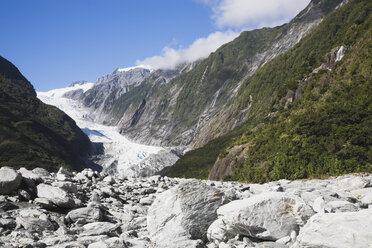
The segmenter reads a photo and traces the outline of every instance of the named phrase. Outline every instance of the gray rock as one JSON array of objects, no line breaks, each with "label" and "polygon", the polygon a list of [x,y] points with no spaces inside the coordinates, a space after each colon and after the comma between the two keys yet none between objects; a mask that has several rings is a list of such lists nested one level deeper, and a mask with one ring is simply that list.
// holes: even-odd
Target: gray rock
[{"label": "gray rock", "polygon": [[[54,248],[61,247],[67,247],[65,246],[70,242],[75,242],[75,237],[68,235],[60,235],[56,236],[49,236],[42,239],[40,241],[44,243],[49,247],[49,246],[53,246]],[[84,247],[85,246],[80,246],[80,248]],[[73,247],[77,247],[75,246],[70,246]],[[74,243],[69,243],[72,244]],[[63,245],[64,243],[65,245]]]},{"label": "gray rock", "polygon": [[67,214],[65,218],[68,223],[72,223],[75,222],[80,221],[80,223],[87,223],[98,222],[102,220],[103,219],[103,215],[102,211],[98,208],[89,207],[85,207],[85,208],[74,209]]},{"label": "gray rock", "polygon": [[225,203],[224,194],[220,191],[199,181],[190,181],[181,184],[158,195],[156,199],[149,209],[147,217],[147,228],[156,247],[197,247],[200,242],[194,240],[206,238],[206,232],[209,226],[217,217],[216,211],[221,205]]},{"label": "gray rock", "polygon": [[346,201],[330,201],[332,202],[328,202],[325,206],[325,210],[329,213],[346,212],[353,212],[358,211],[358,207],[351,203]]},{"label": "gray rock", "polygon": [[76,184],[75,184],[71,182],[54,182],[53,181],[52,186],[63,189],[65,191],[69,193],[71,193],[76,194],[78,191]]},{"label": "gray rock", "polygon": [[61,208],[72,208],[76,205],[71,195],[64,190],[59,188],[55,187],[45,184],[39,184],[37,187],[37,192],[38,190],[37,196],[40,198],[45,198],[52,202],[57,206]]},{"label": "gray rock", "polygon": [[1,201],[0,204],[0,213],[3,212],[5,212],[11,210],[18,209],[19,207],[9,202],[3,201]]},{"label": "gray rock", "polygon": [[301,230],[297,239],[297,243],[292,247],[299,248],[311,247],[334,248],[363,248],[370,247],[372,243],[372,234],[371,230],[372,216],[372,209],[368,209],[357,212],[334,213],[324,214],[317,214],[310,218],[306,225]]},{"label": "gray rock", "polygon": [[262,242],[257,244],[256,248],[290,248],[287,245],[274,242]]},{"label": "gray rock", "polygon": [[9,194],[17,190],[21,183],[22,179],[22,175],[13,169],[8,167],[1,167],[0,170],[0,194]]},{"label": "gray rock", "polygon": [[154,202],[155,198],[151,196],[147,197],[145,197],[140,199],[140,204],[145,205],[150,205]]},{"label": "gray rock", "polygon": [[45,209],[54,209],[58,207],[58,206],[53,203],[54,202],[46,198],[35,198],[34,200],[34,204],[35,203]]},{"label": "gray rock", "polygon": [[32,231],[36,231],[40,232],[46,230],[50,230],[52,231],[57,230],[58,226],[53,223],[46,214],[34,209],[24,209],[20,211],[19,215],[16,219],[17,224],[19,224],[23,226],[26,230]]},{"label": "gray rock", "polygon": [[0,218],[0,226],[7,229],[13,229],[15,228],[17,224],[15,219],[10,217],[6,217],[8,218]]},{"label": "gray rock", "polygon": [[95,223],[90,223],[83,226],[84,232],[81,233],[81,236],[92,236],[108,234],[116,232],[119,229],[120,225],[107,222],[93,222]]}]

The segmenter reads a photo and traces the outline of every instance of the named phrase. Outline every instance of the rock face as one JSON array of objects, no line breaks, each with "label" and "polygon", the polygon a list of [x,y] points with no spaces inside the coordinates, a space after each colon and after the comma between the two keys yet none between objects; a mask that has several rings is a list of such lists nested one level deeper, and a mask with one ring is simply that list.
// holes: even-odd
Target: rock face
[{"label": "rock face", "polygon": [[194,241],[200,239],[206,239],[206,232],[209,226],[217,217],[217,210],[225,201],[223,193],[203,183],[197,182],[186,182],[178,186],[159,195],[148,211],[147,223],[149,232],[152,237],[157,247],[196,247],[200,241]]},{"label": "rock face", "polygon": [[297,244],[293,247],[312,247],[335,248],[350,248],[348,247],[359,248],[370,247],[372,244],[372,234],[371,230],[372,224],[372,209],[368,209],[357,212],[318,214],[314,215],[301,230],[297,239]]},{"label": "rock face", "polygon": [[[143,81],[150,72],[148,69],[142,68],[133,68],[129,69],[116,69],[111,73],[98,79],[94,86],[89,90],[82,94],[78,92],[71,95],[66,96],[76,100],[76,96],[80,97],[86,107],[90,107],[93,111],[92,115],[90,117],[100,122],[108,124],[112,124],[109,117],[106,121],[105,116],[109,115],[106,111],[109,105],[111,105],[121,96],[129,91],[132,87],[136,86]],[[116,115],[113,112],[112,115]]]},{"label": "rock face", "polygon": [[1,167],[0,170],[0,194],[9,194],[16,190],[17,190],[21,183],[22,179],[22,178],[21,174],[17,172],[13,169],[8,167]]},{"label": "rock face", "polygon": [[[372,227],[370,195],[372,188],[372,175],[348,175],[322,180],[293,181],[281,180],[264,184],[243,184],[232,182],[203,181],[192,179],[181,179],[158,176],[139,178],[105,174],[86,169],[78,173],[62,169],[57,173],[49,173],[41,169],[34,169],[35,176],[23,170],[22,182],[17,189],[8,194],[0,195],[0,247],[22,247],[25,243],[30,247],[108,247],[175,248],[179,247],[210,248],[251,248],[255,247],[270,248],[302,248],[369,247],[372,239],[369,231]],[[24,197],[26,190],[30,185],[38,189],[37,197],[31,194],[29,200]],[[31,184],[24,184],[25,180]]]}]

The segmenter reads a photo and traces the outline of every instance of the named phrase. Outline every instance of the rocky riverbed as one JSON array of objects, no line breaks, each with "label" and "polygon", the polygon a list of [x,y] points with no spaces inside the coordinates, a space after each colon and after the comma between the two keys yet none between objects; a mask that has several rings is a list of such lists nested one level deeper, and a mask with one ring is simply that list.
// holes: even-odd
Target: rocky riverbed
[{"label": "rocky riverbed", "polygon": [[7,247],[132,247],[195,247],[222,248],[265,247],[269,248],[302,247],[372,247],[372,175],[348,175],[322,180],[289,181],[282,180],[265,184],[242,184],[238,183],[179,179],[156,176],[145,178],[125,178],[121,176],[110,176],[87,170],[77,173],[72,173],[62,168],[56,173],[51,173],[39,168],[31,171],[23,168],[17,171],[3,166],[0,170],[0,247]]}]

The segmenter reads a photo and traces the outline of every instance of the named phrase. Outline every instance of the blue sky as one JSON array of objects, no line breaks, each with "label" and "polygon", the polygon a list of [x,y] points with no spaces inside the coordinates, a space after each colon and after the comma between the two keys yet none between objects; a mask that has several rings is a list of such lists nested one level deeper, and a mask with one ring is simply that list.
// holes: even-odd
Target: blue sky
[{"label": "blue sky", "polygon": [[14,63],[39,92],[66,86],[72,81],[83,80],[93,81],[117,68],[129,67],[138,64],[155,68],[170,68],[180,62],[190,61],[206,56],[222,44],[233,39],[243,30],[266,26],[273,26],[286,22],[307,4],[310,0],[266,0],[266,4],[272,1],[270,8],[258,0],[102,0],[0,0],[0,55]]}]

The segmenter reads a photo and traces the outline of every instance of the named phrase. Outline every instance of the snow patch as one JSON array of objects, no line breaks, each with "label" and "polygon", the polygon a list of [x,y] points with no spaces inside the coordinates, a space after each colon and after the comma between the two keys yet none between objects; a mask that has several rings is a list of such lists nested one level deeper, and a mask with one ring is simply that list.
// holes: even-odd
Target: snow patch
[{"label": "snow patch", "polygon": [[147,69],[150,70],[150,69],[142,65],[137,66],[124,68],[118,68],[117,71],[120,72],[127,72],[134,69],[139,69],[139,68],[143,69]]}]

